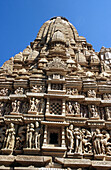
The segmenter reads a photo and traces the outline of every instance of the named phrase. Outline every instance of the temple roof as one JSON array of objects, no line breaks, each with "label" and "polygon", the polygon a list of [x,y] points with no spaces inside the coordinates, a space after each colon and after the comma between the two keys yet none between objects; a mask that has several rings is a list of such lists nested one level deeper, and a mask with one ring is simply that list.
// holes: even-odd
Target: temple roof
[{"label": "temple roof", "polygon": [[34,41],[29,44],[23,51],[18,54],[17,54],[9,60],[4,63],[0,71],[2,75],[3,72],[7,72],[16,76],[14,77],[18,76],[17,74],[21,68],[23,68],[28,72],[33,69],[37,71],[40,69],[43,70],[46,65],[56,57],[60,58],[66,65],[67,63],[69,68],[74,72],[78,70],[84,70],[85,72],[88,70],[97,74],[94,75],[97,75],[104,71],[109,73],[110,72],[111,64],[111,48],[107,49],[104,47],[102,47],[99,53],[95,52],[95,51],[90,43],[88,43],[84,37],[79,35],[76,29],[66,18],[62,17],[58,16],[60,17],[54,17],[44,23],[41,27]]}]

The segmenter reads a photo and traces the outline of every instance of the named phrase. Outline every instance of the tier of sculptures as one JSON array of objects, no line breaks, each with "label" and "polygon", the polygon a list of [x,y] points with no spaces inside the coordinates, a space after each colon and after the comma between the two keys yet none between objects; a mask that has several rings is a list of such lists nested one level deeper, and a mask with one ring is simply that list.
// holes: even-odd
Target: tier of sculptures
[{"label": "tier of sculptures", "polygon": [[1,127],[0,132],[0,148],[2,151],[7,150],[11,150],[11,152],[12,154],[14,150],[22,150],[23,148],[32,149],[40,149],[40,143],[41,137],[40,139],[41,133],[42,133],[40,127],[40,123],[38,122],[34,122],[36,123],[30,123],[26,125],[22,126],[18,126],[18,129],[17,127],[16,129],[17,125],[15,127],[14,123],[9,123],[7,127]]},{"label": "tier of sculptures", "polygon": [[[38,93],[45,93],[46,91],[46,89],[44,85],[33,85],[31,89],[30,90],[31,92]],[[79,95],[78,89],[69,87],[67,88],[66,89],[66,94],[69,95]],[[19,88],[15,89],[14,94],[18,95],[22,95],[27,92],[29,91],[21,87],[17,87]],[[1,88],[0,91],[0,96],[9,96],[10,93],[11,95],[11,91],[9,89],[5,88]],[[85,95],[86,97],[95,98],[96,98],[96,91],[92,89],[91,91],[91,89],[87,91],[87,96],[84,92],[83,95]],[[102,99],[105,100],[111,100],[111,93],[104,93],[100,96],[98,97]],[[61,84],[52,84],[52,87],[50,87],[54,90],[63,90],[63,85]]]},{"label": "tier of sculptures", "polygon": [[85,154],[85,153],[97,155],[105,155],[103,154],[111,155],[111,147],[110,134],[109,132],[105,130],[95,129],[95,131],[89,132],[91,131],[84,128],[74,127],[73,123],[72,125],[71,123],[68,128],[67,126],[66,132],[67,140],[68,150],[67,154]]},{"label": "tier of sculptures", "polygon": [[[15,100],[10,103],[4,102],[0,102],[0,113],[3,117],[3,115],[7,115],[11,113],[21,113],[26,114],[32,112],[36,112],[36,114],[44,114],[45,109],[46,105],[44,99],[38,99],[33,97],[33,98],[30,99],[30,101],[24,101],[24,102],[19,100]],[[85,106],[87,105],[79,104],[78,102],[74,102],[71,101],[67,102],[66,103],[66,115],[70,115],[77,116],[82,118],[83,117],[90,118],[94,118],[106,120],[111,119],[111,108],[110,106],[102,107],[97,106],[93,104],[91,105]],[[56,111],[56,108],[55,109]]]},{"label": "tier of sculptures", "polygon": [[[66,128],[66,139],[65,139],[67,147],[67,153],[68,155],[73,154],[82,154],[101,155],[107,155],[111,156],[111,146],[110,135],[109,131],[105,130],[96,129],[92,131],[89,130],[91,129],[87,129],[78,127],[74,127],[74,126],[75,125],[71,124]],[[12,123],[8,124],[8,127],[1,127],[0,132],[0,147],[2,152],[4,152],[4,150],[8,150],[12,151],[9,153],[13,153],[13,151],[27,149],[35,149],[40,150],[42,144],[41,141],[41,137],[42,133],[39,122],[34,122],[36,123],[30,123],[26,125],[20,126],[18,126],[18,130],[15,126],[14,123]]]}]

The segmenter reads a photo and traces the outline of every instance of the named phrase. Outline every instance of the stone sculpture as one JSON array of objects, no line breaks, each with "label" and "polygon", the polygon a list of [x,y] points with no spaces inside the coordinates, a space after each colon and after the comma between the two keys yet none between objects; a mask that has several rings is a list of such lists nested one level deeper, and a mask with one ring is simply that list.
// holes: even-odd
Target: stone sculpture
[{"label": "stone sculpture", "polygon": [[6,132],[4,142],[4,149],[8,149],[13,150],[15,142],[15,130],[14,125],[15,124],[11,123],[8,128],[7,130],[6,128]]},{"label": "stone sculpture", "polygon": [[35,123],[35,127],[34,140],[34,144],[35,142],[34,148],[37,149],[39,148],[40,150],[40,133],[39,122],[37,122]]},{"label": "stone sculpture", "polygon": [[34,124],[32,122],[29,126],[28,124],[27,131],[27,148],[31,148],[29,149],[33,148],[33,138],[34,128]]},{"label": "stone sculpture", "polygon": [[30,99],[30,111],[36,111],[36,109],[35,98],[31,98],[33,99]]},{"label": "stone sculpture", "polygon": [[97,107],[93,105],[91,105],[89,106],[90,116],[93,118],[99,118],[98,112],[97,111]]},{"label": "stone sculpture", "polygon": [[74,105],[74,110],[76,115],[79,115],[80,113],[80,104],[77,102],[75,102]]},{"label": "stone sculpture", "polygon": [[96,92],[93,90],[89,90],[88,93],[88,97],[96,98]]},{"label": "stone sculpture", "polygon": [[[44,23],[34,41],[29,44],[23,51],[6,61],[0,69],[0,168],[17,169],[20,165],[19,169],[29,168],[33,169],[37,167],[44,168],[57,168],[61,169],[66,168],[76,169],[77,167],[83,169],[110,169],[111,153],[111,48],[102,47],[100,52],[95,52],[91,44],[88,43],[85,38],[79,35],[75,27],[64,17],[54,17]],[[35,167],[29,167],[33,165]]]},{"label": "stone sculpture", "polygon": [[9,90],[6,88],[2,88],[0,91],[0,96],[4,96],[8,95]]},{"label": "stone sculpture", "polygon": [[72,123],[69,127],[69,128],[66,129],[66,134],[69,141],[69,147],[68,145],[69,153],[73,153],[72,152],[74,149],[74,137],[73,133],[74,129],[73,131],[73,127]]},{"label": "stone sculpture", "polygon": [[20,111],[20,106],[21,102],[16,100],[12,102],[12,112],[19,113]]},{"label": "stone sculpture", "polygon": [[74,130],[75,144],[75,153],[77,153],[81,154],[82,152],[82,134],[80,130],[78,129],[80,128],[75,128]]},{"label": "stone sculpture", "polygon": [[20,95],[22,95],[24,93],[24,89],[22,87],[18,87],[15,91],[15,94]]}]

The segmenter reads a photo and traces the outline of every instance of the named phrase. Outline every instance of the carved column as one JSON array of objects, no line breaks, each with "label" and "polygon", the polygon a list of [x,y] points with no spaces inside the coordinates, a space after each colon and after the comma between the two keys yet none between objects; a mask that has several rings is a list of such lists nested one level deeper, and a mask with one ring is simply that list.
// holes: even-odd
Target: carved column
[{"label": "carved column", "polygon": [[52,90],[51,89],[51,83],[48,83],[48,91]]},{"label": "carved column", "polygon": [[65,130],[63,126],[62,129],[62,139],[61,137],[62,140],[61,147],[66,147],[65,142]]},{"label": "carved column", "polygon": [[47,144],[47,125],[45,125],[44,135],[44,139],[43,146],[46,146]]},{"label": "carved column", "polygon": [[65,115],[65,99],[63,99],[62,102],[62,115],[66,116]]},{"label": "carved column", "polygon": [[49,98],[47,98],[46,110],[46,114],[49,114]]}]

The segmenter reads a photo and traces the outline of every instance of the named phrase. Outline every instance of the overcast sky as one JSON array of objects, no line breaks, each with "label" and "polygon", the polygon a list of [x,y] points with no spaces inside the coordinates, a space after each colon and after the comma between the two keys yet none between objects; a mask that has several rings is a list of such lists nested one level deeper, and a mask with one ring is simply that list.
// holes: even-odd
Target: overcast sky
[{"label": "overcast sky", "polygon": [[76,28],[80,36],[84,36],[88,42],[92,44],[95,50],[96,51],[100,51],[101,46],[104,46],[108,48],[111,47],[111,0],[0,0],[0,56],[0,67],[7,60],[24,49],[28,45],[35,39],[38,32],[43,23],[48,20],[54,16],[62,16],[67,18]]}]

